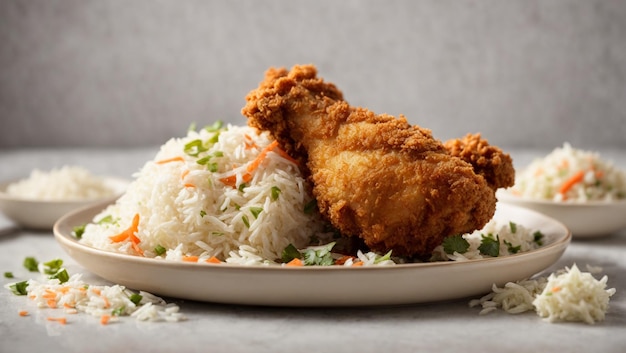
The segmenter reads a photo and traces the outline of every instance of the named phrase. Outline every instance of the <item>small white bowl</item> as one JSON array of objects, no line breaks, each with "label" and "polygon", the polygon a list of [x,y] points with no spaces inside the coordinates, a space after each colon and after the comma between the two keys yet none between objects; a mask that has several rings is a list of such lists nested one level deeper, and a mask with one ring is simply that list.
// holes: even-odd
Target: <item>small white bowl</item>
[{"label": "small white bowl", "polygon": [[626,227],[626,200],[610,201],[591,201],[583,203],[572,203],[526,198],[515,195],[505,190],[499,190],[497,194],[499,202],[520,206],[542,213],[563,223],[571,231],[573,238],[589,238],[607,236],[615,233]]},{"label": "small white bowl", "polygon": [[17,181],[17,180],[0,183],[0,210],[10,219],[19,225],[25,228],[39,230],[51,230],[55,222],[64,215],[79,208],[96,203],[109,201],[112,202],[121,196],[125,191],[129,183],[127,180],[111,177],[104,177],[104,183],[116,191],[110,197],[79,200],[63,201],[46,201],[18,198],[12,195],[7,195],[6,190],[9,185]]}]

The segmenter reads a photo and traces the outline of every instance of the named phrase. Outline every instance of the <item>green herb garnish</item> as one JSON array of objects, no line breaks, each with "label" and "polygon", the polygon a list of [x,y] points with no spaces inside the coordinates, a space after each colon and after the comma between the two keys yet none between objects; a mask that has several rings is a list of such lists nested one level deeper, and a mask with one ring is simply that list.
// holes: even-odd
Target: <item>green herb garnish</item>
[{"label": "green herb garnish", "polygon": [[322,246],[316,247],[310,247],[305,249],[301,252],[303,256],[304,265],[309,266],[316,266],[314,265],[323,266],[329,266],[334,264],[331,251],[335,244],[335,241],[330,243]]},{"label": "green herb garnish", "polygon": [[280,188],[276,186],[272,186],[271,189],[271,198],[273,201],[277,200],[281,192],[281,190]]},{"label": "green herb garnish", "polygon": [[165,252],[166,254],[166,248],[160,245],[157,245],[154,249],[155,254],[158,256],[163,255]]},{"label": "green herb garnish", "polygon": [[469,242],[461,235],[452,235],[454,236],[449,236],[444,239],[442,244],[445,254],[453,254],[456,252],[460,254],[466,253],[470,246]]},{"label": "green herb garnish", "polygon": [[60,270],[62,265],[63,265],[63,260],[60,259],[56,259],[43,263],[43,273],[51,275],[56,273]]},{"label": "green herb garnish", "polygon": [[48,278],[53,279],[57,279],[61,282],[59,283],[64,283],[68,281],[69,280],[69,276],[66,270],[67,269],[62,269]]},{"label": "green herb garnish", "polygon": [[138,305],[141,301],[143,299],[142,295],[136,293],[132,293],[134,294],[130,295],[129,300],[135,304],[136,305]]},{"label": "green herb garnish", "polygon": [[108,215],[104,217],[97,222],[99,224],[110,224],[114,223],[114,219],[112,215]]},{"label": "green herb garnish", "polygon": [[113,310],[112,309],[111,315],[114,316],[122,316],[125,312],[125,306],[122,306],[117,308]]},{"label": "green herb garnish", "polygon": [[250,227],[250,223],[248,217],[245,215],[243,215],[242,218],[242,220],[244,224],[248,229]]},{"label": "green herb garnish", "polygon": [[482,239],[481,244],[478,249],[482,254],[490,256],[495,257],[499,256],[500,243],[499,242],[499,237],[497,236],[494,238],[492,234],[488,234],[487,236],[481,235]]},{"label": "green herb garnish", "polygon": [[521,249],[521,245],[515,246],[513,246],[513,244],[505,240],[504,239],[504,243],[507,247],[509,253],[514,254],[518,253]]},{"label": "green herb garnish", "polygon": [[509,225],[511,233],[515,234],[517,230],[517,226],[516,223],[512,222],[509,222]]},{"label": "green herb garnish", "polygon": [[218,120],[211,125],[208,125],[204,127],[204,131],[205,130],[209,132],[215,132],[220,130],[223,126],[223,122]]},{"label": "green herb garnish", "polygon": [[543,241],[544,235],[539,231],[537,231],[533,233],[533,240],[537,245],[541,246],[543,245]]},{"label": "green herb garnish", "polygon": [[281,256],[281,260],[285,263],[287,263],[296,258],[301,259],[302,255],[298,250],[293,244],[289,244],[285,249],[283,249]]},{"label": "green herb garnish", "polygon": [[84,224],[82,225],[73,227],[72,234],[75,238],[80,239],[81,239],[85,231],[86,224]]},{"label": "green herb garnish", "polygon": [[392,251],[391,250],[384,255],[385,256],[380,256],[375,259],[374,264],[377,264],[384,261],[389,260],[391,259],[391,255]]},{"label": "green herb garnish", "polygon": [[303,210],[305,214],[310,214],[314,212],[317,207],[317,203],[315,199],[313,199],[306,204],[305,205]]},{"label": "green herb garnish", "polygon": [[4,272],[4,277],[7,278],[14,278],[14,276],[12,272]]},{"label": "green herb garnish", "polygon": [[21,282],[17,282],[13,284],[9,285],[9,289],[16,295],[27,295],[27,291],[26,289],[28,286],[28,281],[23,281]]},{"label": "green herb garnish", "polygon": [[255,219],[257,219],[259,215],[263,210],[263,208],[261,207],[250,207],[249,209],[252,214],[253,215]]},{"label": "green herb garnish", "polygon": [[38,261],[33,257],[26,257],[23,263],[23,265],[28,271],[33,272],[38,272]]}]

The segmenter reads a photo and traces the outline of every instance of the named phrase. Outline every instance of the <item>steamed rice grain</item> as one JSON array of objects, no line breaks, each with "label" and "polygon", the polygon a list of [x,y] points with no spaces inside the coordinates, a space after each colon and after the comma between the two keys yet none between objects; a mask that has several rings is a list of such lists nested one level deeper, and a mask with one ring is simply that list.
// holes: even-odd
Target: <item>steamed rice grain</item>
[{"label": "steamed rice grain", "polygon": [[[145,256],[179,260],[186,256],[197,256],[199,260],[216,257],[222,261],[252,264],[259,264],[279,258],[283,249],[290,243],[299,248],[308,246],[311,236],[320,236],[323,224],[319,215],[304,213],[305,205],[313,200],[306,188],[306,183],[296,164],[273,150],[266,153],[256,168],[251,168],[252,164],[272,142],[268,134],[245,126],[229,126],[221,129],[205,129],[198,131],[189,131],[186,137],[172,139],[165,143],[152,161],[147,162],[135,176],[135,180],[120,199],[97,215],[85,228],[81,242],[97,248],[135,255],[136,251],[130,242],[112,242],[109,237],[120,233],[129,228],[135,214],[140,219],[136,236],[140,241],[138,245]],[[166,253],[158,255],[155,248],[166,248]]]}]

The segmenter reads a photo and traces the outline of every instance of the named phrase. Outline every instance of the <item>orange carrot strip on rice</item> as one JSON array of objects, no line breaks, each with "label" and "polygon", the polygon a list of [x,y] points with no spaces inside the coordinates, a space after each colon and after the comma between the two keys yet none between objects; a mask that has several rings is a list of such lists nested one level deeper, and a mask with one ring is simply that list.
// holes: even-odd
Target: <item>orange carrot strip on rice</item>
[{"label": "orange carrot strip on rice", "polygon": [[275,139],[274,141],[264,148],[254,160],[248,165],[247,170],[250,173],[257,169],[258,167],[265,158],[269,152],[273,150],[274,148],[278,146],[278,143]]},{"label": "orange carrot strip on rice", "polygon": [[184,180],[186,176],[190,173],[190,169],[189,171],[188,169],[184,171],[181,175],[181,179]]},{"label": "orange carrot strip on rice", "polygon": [[278,153],[281,157],[294,163],[294,164],[298,164],[298,161],[285,152],[284,150],[279,147],[281,146],[277,146],[274,151],[274,152]]},{"label": "orange carrot strip on rice", "polygon": [[22,310],[18,312],[19,316],[23,316],[22,317],[30,315],[29,314],[29,312],[25,310]]},{"label": "orange carrot strip on rice", "polygon": [[287,263],[286,262],[286,266],[300,267],[305,265],[304,264],[301,259],[295,258],[293,259]]},{"label": "orange carrot strip on rice", "polygon": [[154,163],[159,164],[164,164],[172,162],[185,162],[184,158],[179,156],[175,157],[174,157],[157,161]]},{"label": "orange carrot strip on rice", "polygon": [[574,186],[579,183],[584,179],[584,171],[579,171],[576,173],[564,182],[561,186],[558,192],[564,195]]},{"label": "orange carrot strip on rice", "polygon": [[57,303],[55,299],[51,299],[47,300],[46,304],[47,304],[49,308],[57,308]]},{"label": "orange carrot strip on rice", "polygon": [[105,314],[103,315],[102,315],[100,319],[100,323],[103,325],[107,325],[108,324],[111,317],[109,316],[111,315],[107,315]]},{"label": "orange carrot strip on rice", "polygon": [[199,257],[197,256],[183,256],[182,259],[182,261],[187,262],[197,262]]},{"label": "orange carrot strip on rice", "polygon": [[213,256],[206,260],[207,263],[213,263],[218,264],[222,262],[217,258],[218,257]]},{"label": "orange carrot strip on rice", "polygon": [[356,261],[358,262],[355,262],[351,265],[356,267],[360,266],[362,266],[365,264],[361,261]]},{"label": "orange carrot strip on rice", "polygon": [[130,227],[117,235],[111,236],[108,238],[113,242],[121,242],[126,240],[130,238],[133,243],[139,243],[140,239],[136,237],[135,233],[138,231],[138,226],[140,218],[139,214],[135,214]]}]

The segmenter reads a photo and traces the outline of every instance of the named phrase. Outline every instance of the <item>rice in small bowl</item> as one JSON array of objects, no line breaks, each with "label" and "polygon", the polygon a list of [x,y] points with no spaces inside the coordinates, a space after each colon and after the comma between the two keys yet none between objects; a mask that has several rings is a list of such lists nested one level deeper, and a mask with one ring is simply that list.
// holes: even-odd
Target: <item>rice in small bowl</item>
[{"label": "rice in small bowl", "polygon": [[574,148],[567,142],[561,147],[557,148],[542,158],[536,159],[518,175],[512,189],[498,191],[499,200],[536,210],[562,222],[571,230],[574,237],[590,237],[608,235],[618,231],[626,226],[626,173],[600,157],[599,153]]}]

